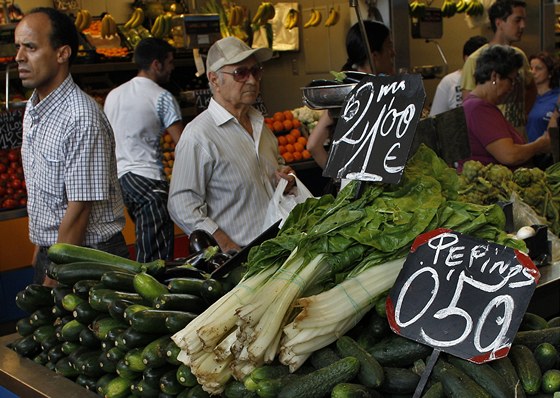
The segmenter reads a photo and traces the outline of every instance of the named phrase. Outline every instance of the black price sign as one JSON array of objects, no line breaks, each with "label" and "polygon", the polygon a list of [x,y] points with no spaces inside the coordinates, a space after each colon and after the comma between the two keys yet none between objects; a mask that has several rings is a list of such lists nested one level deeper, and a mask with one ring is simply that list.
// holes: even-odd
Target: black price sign
[{"label": "black price sign", "polygon": [[0,149],[8,149],[20,147],[22,142],[23,122],[23,115],[24,111],[21,107],[15,110],[0,112]]},{"label": "black price sign", "polygon": [[327,165],[323,175],[334,178],[341,178],[366,181],[378,181],[390,183],[398,183],[402,175],[413,140],[417,124],[420,118],[425,96],[421,75],[407,74],[400,76],[368,76],[362,79],[347,96],[343,104],[336,127]]},{"label": "black price sign", "polygon": [[388,297],[386,306],[389,322],[394,332],[408,338],[475,363],[482,363],[506,356],[540,277],[540,273],[528,256],[514,249],[444,229],[438,229],[421,235],[416,239],[401,271]]}]

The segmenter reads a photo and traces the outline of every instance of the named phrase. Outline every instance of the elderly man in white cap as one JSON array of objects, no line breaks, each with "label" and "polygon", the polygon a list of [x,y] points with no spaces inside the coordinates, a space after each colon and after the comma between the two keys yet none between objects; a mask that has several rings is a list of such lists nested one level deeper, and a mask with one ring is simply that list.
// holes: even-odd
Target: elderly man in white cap
[{"label": "elderly man in white cap", "polygon": [[280,177],[289,180],[288,189],[294,185],[293,169],[283,165],[282,158],[279,154],[277,140],[264,122],[264,117],[253,106],[258,96],[263,69],[261,63],[270,59],[273,53],[267,48],[252,49],[236,37],[227,37],[218,41],[209,49],[206,60],[208,81],[213,95],[208,108],[186,126],[175,150],[175,160],[170,188],[168,208],[173,221],[188,235],[195,229],[202,229],[213,235],[223,252],[236,251],[249,243],[261,233],[268,204]]}]

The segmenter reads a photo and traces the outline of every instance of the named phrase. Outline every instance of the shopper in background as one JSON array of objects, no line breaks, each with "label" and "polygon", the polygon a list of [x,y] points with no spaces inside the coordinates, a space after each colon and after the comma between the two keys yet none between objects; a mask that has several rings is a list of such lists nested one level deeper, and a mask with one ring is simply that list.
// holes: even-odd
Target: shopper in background
[{"label": "shopper in background", "polygon": [[[483,49],[490,45],[498,44],[511,46],[512,44],[520,41],[524,32],[526,21],[526,3],[522,0],[496,0],[488,10],[489,21],[494,34],[488,45],[482,47],[471,55],[464,64],[461,84],[464,98],[476,87],[474,76],[477,59]],[[536,96],[536,87],[531,72],[529,63],[526,56],[520,48],[511,47],[522,56],[523,62],[519,69],[519,82],[499,107],[507,119],[520,133],[525,134],[527,115],[533,104]]]},{"label": "shopper in background", "polygon": [[519,82],[518,75],[519,68],[523,65],[523,56],[510,46],[493,45],[484,49],[480,54],[477,60],[475,74],[476,86],[465,100],[463,105],[468,131],[471,155],[467,160],[477,160],[484,164],[498,163],[511,167],[515,167],[525,165],[537,154],[550,152],[550,139],[548,131],[531,143],[527,143],[514,127],[503,115],[497,106],[504,101]]},{"label": "shopper in background", "polygon": [[[382,23],[375,21],[367,20],[363,22],[371,51],[376,75],[391,75],[395,74],[394,58],[396,54],[393,45],[390,29]],[[337,122],[332,118],[328,111],[324,111],[316,126],[312,131],[308,139],[307,148],[311,153],[315,161],[321,168],[325,168],[328,158],[328,153],[324,146],[328,139],[332,137]],[[372,73],[367,52],[367,48],[363,42],[359,24],[357,23],[352,26],[347,34],[346,41],[346,48],[348,59],[342,69],[344,71],[356,71],[368,73]]]},{"label": "shopper in background", "polygon": [[[461,106],[463,102],[461,87],[461,80],[462,68],[455,71],[444,76],[438,85],[436,91],[430,110],[430,116],[433,116]],[[483,45],[488,43],[488,40],[482,36],[478,35],[470,38],[464,43],[463,50],[463,63],[475,51]]]},{"label": "shopper in background", "polygon": [[53,8],[42,7],[31,10],[18,24],[15,31],[16,59],[20,79],[25,88],[35,89],[26,106],[23,123],[22,157],[28,195],[27,211],[29,216],[30,239],[36,246],[33,262],[36,271],[32,282],[54,285],[54,281],[45,276],[48,263],[47,248],[57,242],[89,246],[128,258],[128,251],[121,231],[125,223],[123,202],[117,178],[114,137],[109,123],[98,104],[75,84],[70,74],[70,65],[76,56],[78,48],[78,35],[72,19]]},{"label": "shopper in background", "polygon": [[174,96],[161,86],[169,82],[174,66],[174,47],[165,41],[157,38],[145,38],[137,45],[134,52],[134,62],[140,68],[136,77],[112,90],[105,100],[104,109],[115,133],[118,176],[127,210],[135,224],[137,260],[141,262],[173,258],[174,226],[167,209],[169,185],[163,170],[161,138],[166,130],[177,144],[183,128],[180,106]]},{"label": "shopper in background", "polygon": [[291,167],[282,166],[276,138],[266,126],[263,115],[253,107],[259,93],[262,70],[261,63],[271,58],[272,52],[267,48],[252,49],[236,37],[227,37],[218,41],[209,49],[206,62],[208,80],[213,96],[207,109],[186,126],[175,150],[175,162],[168,207],[173,220],[188,234],[197,229],[202,229],[212,234],[223,251],[238,250],[249,243],[261,233],[268,205],[279,177],[289,180],[288,190],[293,187],[295,179]]}]

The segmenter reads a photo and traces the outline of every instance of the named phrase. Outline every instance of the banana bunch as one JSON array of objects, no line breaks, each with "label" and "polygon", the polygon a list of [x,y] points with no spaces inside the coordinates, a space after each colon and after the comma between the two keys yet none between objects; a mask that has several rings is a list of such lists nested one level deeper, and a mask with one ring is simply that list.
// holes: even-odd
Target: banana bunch
[{"label": "banana bunch", "polygon": [[125,30],[126,29],[134,29],[141,25],[144,22],[145,16],[143,8],[137,7],[133,12],[128,20],[124,25]]},{"label": "banana bunch", "polygon": [[464,13],[469,5],[469,1],[467,0],[459,0],[456,4],[456,13]]},{"label": "banana bunch", "polygon": [[451,17],[455,15],[457,11],[457,6],[454,0],[444,0],[444,2],[441,8],[442,16],[445,17]]},{"label": "banana bunch", "polygon": [[312,8],[310,18],[306,21],[303,27],[305,27],[304,28],[315,27],[319,25],[322,19],[322,15],[319,10],[313,9]]},{"label": "banana bunch", "polygon": [[468,16],[474,17],[483,15],[484,11],[484,7],[482,3],[478,0],[471,0],[466,9],[465,12]]},{"label": "banana bunch", "polygon": [[151,28],[150,32],[153,37],[158,38],[162,38],[167,36],[171,33],[171,28],[172,16],[167,14],[159,14],[156,18]]},{"label": "banana bunch", "polygon": [[299,14],[298,10],[291,8],[286,15],[283,22],[284,24],[285,29],[290,30],[297,26],[299,18]]},{"label": "banana bunch", "polygon": [[112,16],[108,13],[106,14],[105,14],[101,22],[101,36],[104,40],[105,39],[109,38],[117,34],[117,26],[116,22]]},{"label": "banana bunch", "polygon": [[409,5],[409,15],[412,17],[416,17],[418,18],[424,15],[426,8],[426,4],[421,0],[413,0]]},{"label": "banana bunch", "polygon": [[327,18],[324,26],[327,27],[334,26],[338,21],[340,17],[340,14],[338,10],[333,7],[331,7]]},{"label": "banana bunch", "polygon": [[244,12],[242,7],[238,5],[233,5],[229,7],[228,14],[228,26],[230,27],[242,25],[244,18]]},{"label": "banana bunch", "polygon": [[92,21],[92,17],[89,11],[85,9],[80,9],[77,13],[74,23],[78,32],[82,32],[83,31],[89,27]]},{"label": "banana bunch", "polygon": [[252,25],[259,27],[265,24],[270,20],[274,18],[275,14],[275,8],[271,2],[262,2],[259,6],[255,14],[252,19]]}]

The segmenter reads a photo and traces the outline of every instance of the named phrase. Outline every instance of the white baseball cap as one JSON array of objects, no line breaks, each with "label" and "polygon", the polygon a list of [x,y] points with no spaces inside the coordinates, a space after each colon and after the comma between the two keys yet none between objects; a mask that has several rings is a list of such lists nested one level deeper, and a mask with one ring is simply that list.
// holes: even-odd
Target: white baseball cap
[{"label": "white baseball cap", "polygon": [[224,66],[238,63],[252,56],[254,56],[259,63],[269,60],[272,56],[272,50],[268,48],[264,47],[253,49],[236,37],[230,36],[219,40],[212,45],[208,51],[206,63],[207,71],[215,72]]}]

